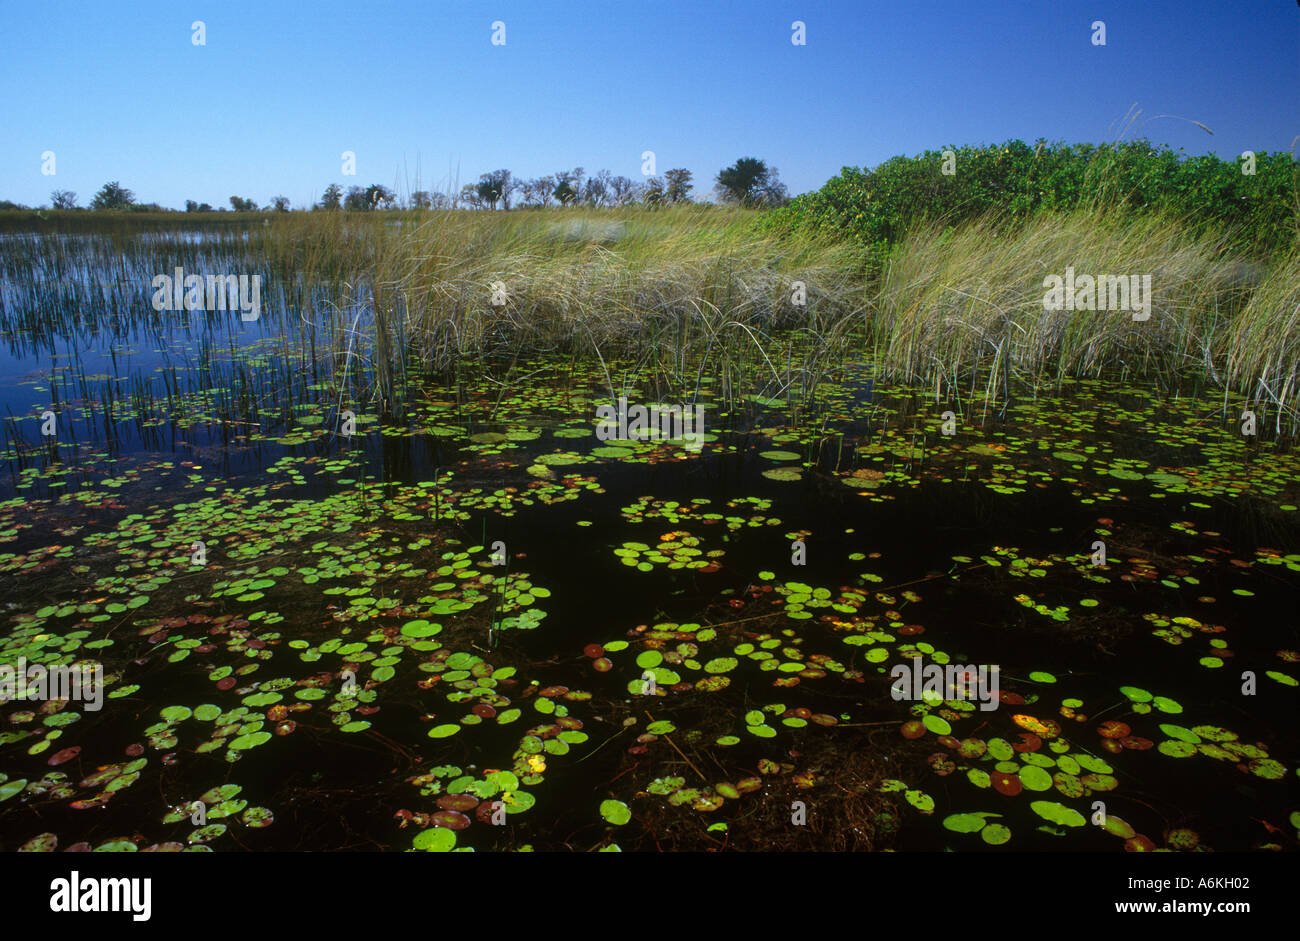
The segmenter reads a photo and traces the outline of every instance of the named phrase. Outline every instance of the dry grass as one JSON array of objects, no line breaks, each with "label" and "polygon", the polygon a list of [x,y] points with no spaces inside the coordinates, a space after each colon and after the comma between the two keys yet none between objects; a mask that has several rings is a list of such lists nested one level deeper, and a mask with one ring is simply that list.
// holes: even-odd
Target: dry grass
[{"label": "dry grass", "polygon": [[[1057,381],[1066,376],[1163,377],[1180,375],[1189,367],[1213,368],[1210,356],[1244,302],[1239,261],[1225,255],[1226,239],[1193,238],[1175,221],[1162,217],[1122,215],[1094,209],[1063,215],[1042,215],[1015,233],[998,237],[990,220],[942,234],[933,229],[917,231],[904,240],[884,274],[878,300],[878,319],[870,326],[881,365],[907,379],[959,385],[963,377],[983,376],[989,392],[1017,381]],[[1068,265],[1079,275],[1152,275],[1151,319],[1136,322],[1128,312],[1044,310],[1044,277],[1064,274]]]},{"label": "dry grass", "polygon": [[1297,413],[1297,394],[1300,390],[1300,246],[1272,266],[1217,347],[1226,358],[1225,380],[1232,387],[1244,391],[1252,400],[1273,405],[1278,415]]},{"label": "dry grass", "polygon": [[[685,209],[661,212],[515,212],[504,221],[484,213],[438,213],[414,228],[383,258],[381,278],[402,295],[408,328],[423,338],[433,365],[478,351],[483,345],[501,341],[538,349],[598,348],[605,351],[635,352],[649,333],[671,328],[679,345],[705,344],[722,333],[773,328],[842,314],[863,298],[862,284],[852,275],[853,249],[809,241],[797,243],[754,234],[750,213],[711,209]],[[790,302],[793,280],[809,284],[809,308],[798,308]],[[493,283],[504,286],[504,304],[492,304]]]},{"label": "dry grass", "polygon": [[[289,214],[255,230],[254,250],[286,283],[346,285],[345,299],[372,307],[376,350],[403,349],[409,340],[429,369],[462,368],[492,353],[589,356],[605,362],[620,357],[674,373],[676,381],[708,371],[726,384],[757,368],[778,388],[813,385],[843,354],[862,354],[891,378],[930,383],[937,389],[996,401],[1014,389],[1057,383],[1067,376],[1148,379],[1170,390],[1190,380],[1213,383],[1293,417],[1300,376],[1300,251],[1261,264],[1230,254],[1231,233],[1196,235],[1186,219],[1093,206],[1067,213],[1042,214],[1011,230],[991,218],[945,231],[918,227],[898,244],[882,273],[870,276],[866,252],[845,242],[760,232],[754,212],[716,208],[470,212]],[[1044,311],[1044,278],[1069,268],[1082,275],[1151,275],[1151,319],[1136,322],[1126,311]],[[807,307],[790,303],[795,281],[807,284]],[[799,342],[793,355],[782,328],[793,328]],[[493,304],[493,284],[504,286],[504,303]]]}]

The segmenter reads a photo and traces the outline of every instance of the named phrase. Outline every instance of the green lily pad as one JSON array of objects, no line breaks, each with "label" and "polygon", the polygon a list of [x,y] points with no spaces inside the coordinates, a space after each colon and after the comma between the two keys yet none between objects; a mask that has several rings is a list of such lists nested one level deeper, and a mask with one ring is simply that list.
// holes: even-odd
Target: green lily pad
[{"label": "green lily pad", "polygon": [[614,825],[626,825],[631,819],[631,813],[626,804],[621,801],[609,799],[602,802],[600,806],[600,813],[603,819]]},{"label": "green lily pad", "polygon": [[1037,814],[1050,822],[1069,827],[1081,827],[1086,824],[1086,820],[1082,814],[1075,810],[1057,802],[1043,801],[1035,801],[1030,804],[1031,809]]},{"label": "green lily pad", "polygon": [[413,847],[417,850],[429,852],[449,852],[455,845],[457,840],[456,831],[442,827],[430,827],[418,833],[413,842]]}]

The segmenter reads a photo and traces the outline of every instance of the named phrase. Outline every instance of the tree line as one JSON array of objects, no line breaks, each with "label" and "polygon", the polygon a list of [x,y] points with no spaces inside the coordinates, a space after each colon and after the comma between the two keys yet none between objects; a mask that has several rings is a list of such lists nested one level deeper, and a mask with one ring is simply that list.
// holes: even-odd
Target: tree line
[{"label": "tree line", "polygon": [[[380,184],[344,188],[332,182],[312,210],[373,211],[391,209],[461,209],[484,210],[585,206],[596,208],[635,206],[657,207],[692,203],[693,173],[685,168],[675,168],[641,182],[603,170],[588,175],[582,166],[534,178],[517,177],[508,169],[493,170],[452,193],[423,190],[412,191],[404,201],[391,189]],[[753,208],[773,208],[789,204],[789,196],[776,168],[757,158],[743,157],[717,173],[712,191],[719,202]],[[138,203],[133,192],[114,180],[105,184],[92,199],[88,208],[95,211],[173,211],[154,203]],[[253,199],[237,196],[229,197],[230,212],[290,212],[290,200],[279,194],[260,207]],[[50,209],[78,210],[77,193],[64,190],[52,191]],[[185,212],[215,212],[227,209],[191,199],[185,202]],[[0,209],[30,209],[19,204],[0,200]]]}]

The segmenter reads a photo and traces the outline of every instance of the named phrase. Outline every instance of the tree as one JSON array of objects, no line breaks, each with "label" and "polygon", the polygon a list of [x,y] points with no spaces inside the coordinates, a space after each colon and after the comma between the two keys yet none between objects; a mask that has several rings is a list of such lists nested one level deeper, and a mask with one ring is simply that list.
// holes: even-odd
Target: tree
[{"label": "tree", "polygon": [[366,210],[368,207],[365,190],[359,186],[351,186],[348,191],[343,200],[343,208],[350,211],[359,211]]},{"label": "tree", "polygon": [[199,205],[195,200],[187,199],[185,202],[185,211],[188,213],[192,213],[198,211]]},{"label": "tree", "polygon": [[340,185],[331,183],[326,189],[319,204],[319,208],[326,210],[336,210],[340,208],[343,194]]},{"label": "tree", "polygon": [[285,213],[289,212],[290,208],[290,200],[282,194],[271,198],[270,205],[275,211]]},{"label": "tree", "polygon": [[501,185],[503,208],[508,211],[511,207],[511,201],[513,194],[519,191],[522,186],[522,181],[512,176],[510,171],[503,169],[494,172],[494,176],[500,180]]},{"label": "tree", "polygon": [[598,208],[605,206],[609,200],[611,175],[609,171],[602,169],[588,179],[583,189],[583,199],[588,205]]},{"label": "tree", "polygon": [[583,187],[584,170],[581,166],[571,171],[559,171],[554,176],[556,184],[552,194],[564,207],[575,203],[580,199]]},{"label": "tree", "polygon": [[534,197],[538,205],[544,208],[548,206],[556,191],[556,181],[554,177],[547,175],[536,178],[533,182],[535,194]]},{"label": "tree", "polygon": [[787,205],[790,201],[787,187],[779,180],[777,168],[769,168],[768,177],[759,192],[759,200],[763,206],[773,208]]},{"label": "tree", "polygon": [[[213,206],[205,202],[201,202],[199,206],[197,212],[211,212],[215,211]],[[225,211],[223,206],[222,211]]]},{"label": "tree", "polygon": [[571,171],[559,171],[554,175],[555,187],[552,191],[552,196],[564,206],[575,204],[583,195],[584,168],[578,167]]},{"label": "tree", "polygon": [[76,208],[76,192],[61,190],[56,190],[51,193],[51,207],[54,209],[71,210]]},{"label": "tree", "polygon": [[483,174],[474,188],[481,202],[488,204],[489,208],[495,210],[497,202],[502,198],[502,190],[501,183],[490,174]]},{"label": "tree", "polygon": [[649,177],[642,190],[642,199],[647,206],[655,207],[664,203],[666,191],[663,179],[659,177]]},{"label": "tree", "polygon": [[372,210],[383,208],[390,208],[396,201],[396,194],[385,186],[378,184],[370,184],[364,192],[365,209]]},{"label": "tree", "polygon": [[237,196],[231,196],[229,200],[232,210],[236,212],[257,212],[259,208],[255,201]]},{"label": "tree", "polygon": [[637,185],[629,177],[619,175],[611,177],[609,181],[609,189],[612,202],[617,206],[625,206],[635,201]]},{"label": "tree", "polygon": [[410,206],[414,209],[429,209],[432,205],[432,201],[431,194],[427,191],[416,191],[411,193],[410,198]]},{"label": "tree", "polygon": [[778,204],[787,198],[786,188],[780,182],[775,168],[769,168],[764,161],[750,157],[743,157],[731,166],[720,171],[717,177],[715,190],[724,202],[736,203],[743,206],[770,205]]},{"label": "tree", "polygon": [[664,175],[664,200],[671,203],[687,203],[691,202],[689,194],[692,188],[692,172],[683,168],[667,170]]},{"label": "tree", "polygon": [[567,206],[575,202],[578,197],[578,192],[571,182],[566,179],[561,179],[552,194],[562,206]]},{"label": "tree", "polygon": [[511,195],[519,189],[521,185],[520,181],[516,180],[508,169],[499,169],[482,175],[476,187],[479,197],[494,210],[499,201],[504,209],[509,211]]},{"label": "tree", "polygon": [[134,201],[135,197],[133,192],[119,185],[118,181],[112,181],[104,185],[91,201],[91,210],[120,210],[129,207]]},{"label": "tree", "polygon": [[468,205],[470,209],[478,209],[482,207],[483,201],[479,194],[477,184],[466,183],[459,194],[459,202],[463,202]]}]

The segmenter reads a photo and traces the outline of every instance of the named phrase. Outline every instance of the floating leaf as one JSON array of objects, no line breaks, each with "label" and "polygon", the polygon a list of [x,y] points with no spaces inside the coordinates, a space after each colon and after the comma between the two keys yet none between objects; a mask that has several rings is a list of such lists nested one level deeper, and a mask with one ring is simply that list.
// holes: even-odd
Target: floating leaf
[{"label": "floating leaf", "polygon": [[948,815],[941,823],[946,829],[961,833],[973,833],[978,831],[986,825],[988,817],[997,817],[1002,815],[994,813],[973,812]]},{"label": "floating leaf", "polygon": [[1033,801],[1030,805],[1031,809],[1037,814],[1050,822],[1069,827],[1081,827],[1085,825],[1086,821],[1082,814],[1058,802],[1040,801]]},{"label": "floating leaf", "polygon": [[602,802],[600,806],[600,815],[608,822],[614,825],[626,825],[631,819],[631,813],[626,804],[621,801],[609,799]]},{"label": "floating leaf", "polygon": [[420,832],[413,841],[413,847],[418,850],[429,852],[448,852],[455,846],[457,839],[456,832],[450,829],[438,827],[431,827]]},{"label": "floating leaf", "polygon": [[987,843],[991,845],[1002,845],[1008,842],[1011,838],[1012,834],[1010,829],[1006,826],[1000,823],[989,823],[980,833],[982,839]]}]

